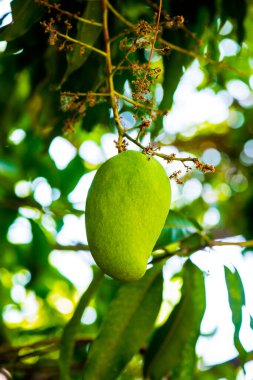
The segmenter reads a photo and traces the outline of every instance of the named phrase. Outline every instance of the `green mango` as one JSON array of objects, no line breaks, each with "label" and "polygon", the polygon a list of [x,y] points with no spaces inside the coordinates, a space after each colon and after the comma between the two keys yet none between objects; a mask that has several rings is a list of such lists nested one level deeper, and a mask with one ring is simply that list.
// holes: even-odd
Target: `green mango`
[{"label": "green mango", "polygon": [[107,274],[116,279],[124,281],[135,281],[145,275],[148,259],[164,225],[170,207],[171,193],[170,182],[162,165],[152,157],[148,157],[142,153],[134,151],[126,151],[111,158],[102,165],[97,172],[92,183],[87,196],[85,217],[87,237],[91,253],[98,266]]}]

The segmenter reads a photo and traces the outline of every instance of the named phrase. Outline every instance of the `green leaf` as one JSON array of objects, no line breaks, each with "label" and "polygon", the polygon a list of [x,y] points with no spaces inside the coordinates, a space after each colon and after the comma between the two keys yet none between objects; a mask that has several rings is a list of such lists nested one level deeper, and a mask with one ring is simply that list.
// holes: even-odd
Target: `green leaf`
[{"label": "green leaf", "polygon": [[23,259],[22,264],[30,271],[32,276],[31,281],[27,285],[27,289],[33,289],[37,294],[43,298],[48,291],[42,279],[43,279],[44,274],[47,274],[50,268],[48,260],[48,256],[52,248],[42,228],[36,221],[30,220],[33,238],[30,248],[27,252],[23,254]]},{"label": "green leaf", "polygon": [[9,226],[12,224],[15,219],[17,215],[17,210],[8,209],[7,207],[3,207],[1,203],[1,207],[0,226],[0,247],[6,240],[6,236]]},{"label": "green leaf", "polygon": [[224,378],[230,380],[236,380],[238,372],[236,369],[236,361],[232,363],[224,363],[214,366],[208,370],[199,372],[194,379],[199,380],[216,380],[222,378]]},{"label": "green leaf", "polygon": [[179,240],[192,234],[198,230],[196,223],[187,218],[178,212],[170,210],[164,226],[160,235],[157,241],[154,249],[159,249]]},{"label": "green leaf", "polygon": [[245,297],[244,288],[240,276],[238,272],[235,267],[235,272],[233,273],[226,267],[224,267],[225,271],[225,277],[227,286],[229,303],[232,314],[232,320],[235,328],[234,335],[234,344],[239,353],[242,360],[245,358],[246,352],[240,341],[239,336],[240,331],[242,324],[242,319],[243,317],[242,312],[242,308],[245,304]]},{"label": "green leaf", "polygon": [[195,351],[195,346],[199,335],[200,325],[205,309],[205,295],[204,278],[202,272],[188,260],[184,268],[184,282],[182,292],[182,297],[179,303],[174,309],[168,319],[155,333],[152,339],[149,347],[145,355],[144,364],[144,374],[149,376],[155,380],[160,380],[163,376],[172,375],[172,379],[181,380],[192,380],[194,376],[196,358]]},{"label": "green leaf", "polygon": [[243,39],[245,35],[245,31],[244,22],[247,10],[247,1],[245,0],[222,0],[222,7],[221,18],[222,22],[224,22],[229,18],[231,18],[235,20],[236,26],[236,30],[237,38],[239,43],[242,43]]},{"label": "green leaf", "polygon": [[251,314],[250,317],[250,326],[253,330],[253,318]]},{"label": "green leaf", "polygon": [[81,321],[82,316],[84,311],[90,300],[100,283],[103,278],[103,274],[100,270],[95,273],[92,281],[88,288],[85,292],[81,297],[78,304],[72,317],[66,325],[63,331],[62,338],[61,336],[60,351],[59,365],[60,371],[60,380],[66,380],[70,379],[69,370],[73,353],[76,335],[80,327]]},{"label": "green leaf", "polygon": [[[68,64],[66,72],[62,81],[63,84],[71,74],[82,66],[88,58],[91,53],[91,49],[85,49],[84,53],[80,54],[80,45],[75,45],[72,51],[67,54]],[[98,38],[102,30],[102,27],[88,24],[80,21],[78,21],[77,26],[77,32],[76,39],[79,41],[84,42],[89,45],[93,46]],[[99,4],[95,1],[87,1],[87,3],[84,13],[82,14],[82,18],[98,21],[98,23],[101,19],[101,8]]]},{"label": "green leaf", "polygon": [[57,169],[57,168],[50,158],[47,156],[41,160],[37,164],[40,169],[41,175],[48,179],[51,186],[60,189],[62,195],[67,196],[75,187],[82,176],[87,173],[88,169],[84,166],[84,162],[80,156],[76,154],[76,157],[70,161],[66,168],[62,170]]},{"label": "green leaf", "polygon": [[188,236],[181,241],[180,248],[183,249],[189,250],[189,253],[191,250],[191,253],[194,252],[199,249],[206,244],[206,240],[198,233],[193,233],[192,235]]},{"label": "green leaf", "polygon": [[0,33],[0,40],[5,40],[9,42],[21,36],[27,32],[35,22],[36,22],[41,18],[45,11],[43,7],[39,7],[34,0],[13,0],[11,4],[13,22],[10,24],[1,28]]},{"label": "green leaf", "polygon": [[107,314],[103,322],[100,333],[92,345],[84,369],[83,380],[96,380],[101,379],[112,380],[116,379],[126,365],[145,342],[151,332],[161,304],[162,298],[162,278],[161,263],[148,271],[142,279],[132,283],[122,285],[110,306]]},{"label": "green leaf", "polygon": [[63,195],[66,195],[70,193],[75,187],[80,179],[87,171],[83,163],[83,161],[79,155],[77,155],[68,165],[64,170],[58,172],[60,183],[60,189]]}]

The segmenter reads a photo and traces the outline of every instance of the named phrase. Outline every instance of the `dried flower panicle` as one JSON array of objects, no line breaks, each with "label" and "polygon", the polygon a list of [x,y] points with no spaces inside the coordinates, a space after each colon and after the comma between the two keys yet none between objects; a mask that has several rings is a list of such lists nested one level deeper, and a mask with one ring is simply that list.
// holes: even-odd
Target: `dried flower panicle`
[{"label": "dried flower panicle", "polygon": [[173,28],[182,28],[184,26],[184,22],[185,22],[184,16],[180,15],[178,15],[171,18],[172,17],[166,16],[165,19],[165,27],[170,29]]},{"label": "dried flower panicle", "polygon": [[183,184],[183,182],[179,177],[180,174],[181,176],[182,172],[183,171],[179,170],[174,172],[173,171],[172,175],[169,176],[170,179],[174,179],[175,180],[177,184]]},{"label": "dried flower panicle", "polygon": [[[157,35],[162,31],[161,27],[182,29],[194,38],[197,38],[184,26],[185,20],[183,16],[170,17],[163,10],[161,13],[159,7],[151,0],[147,0],[155,10],[154,20],[151,24],[144,20],[140,20],[134,29],[126,32],[124,37],[120,43],[120,50],[126,50],[124,58],[116,67],[116,71],[120,69],[124,61],[128,63],[134,77],[131,82],[132,86],[132,99],[131,101],[134,105],[136,124],[138,119],[140,121],[139,125],[134,126],[129,130],[139,130],[134,142],[143,149],[143,153],[150,159],[155,155],[163,158],[168,164],[175,160],[180,161],[186,170],[186,174],[193,168],[185,162],[193,162],[196,168],[204,172],[214,172],[215,169],[213,165],[202,163],[198,158],[192,157],[179,159],[174,153],[167,155],[157,152],[162,147],[157,143],[152,142],[143,148],[140,142],[141,137],[145,135],[147,130],[151,126],[151,122],[159,114],[166,115],[169,110],[161,111],[154,109],[153,92],[155,88],[155,84],[161,73],[161,67],[152,67],[151,62],[152,55],[154,51],[162,55],[168,55],[171,51],[170,47],[157,43]],[[71,19],[75,19],[79,20],[79,15],[63,10],[60,3],[52,4],[47,0],[34,0],[39,4],[47,7],[49,17],[45,20],[41,22],[45,32],[49,34],[49,44],[56,47],[58,51],[69,51],[73,50],[74,46],[79,46],[80,55],[85,54],[87,48],[71,37],[70,38],[69,33],[72,28]],[[72,112],[71,116],[66,119],[64,126],[64,132],[69,133],[73,132],[75,125],[86,113],[87,107],[93,107],[100,102],[107,101],[105,96],[100,96],[111,90],[107,88],[102,89],[100,85],[100,93],[88,92],[84,94],[80,93],[61,93],[61,107],[64,112]],[[147,63],[141,64],[132,58],[138,49],[149,49],[150,53]],[[114,141],[119,153],[123,152],[127,149],[128,143],[124,136],[128,137],[127,130],[123,130],[124,134],[120,133],[117,141]],[[183,183],[180,177],[182,170],[177,170],[169,177],[174,180],[179,184]],[[118,97],[115,96],[114,107],[118,109]],[[161,14],[163,18],[163,22],[159,22]],[[80,99],[80,95],[85,97]]]},{"label": "dried flower panicle", "polygon": [[144,20],[140,20],[136,27],[135,28],[135,32],[136,36],[141,37],[145,36],[149,36],[153,34],[153,26],[148,23],[148,22]]},{"label": "dried flower panicle", "polygon": [[207,164],[203,164],[198,158],[194,158],[196,159],[193,159],[193,161],[195,165],[195,167],[205,173],[206,172],[210,171],[211,172],[215,172],[215,169],[213,165]]},{"label": "dried flower panicle", "polygon": [[115,145],[118,151],[118,153],[121,153],[127,150],[128,143],[126,139],[122,139],[121,141],[120,137],[118,140],[114,140]]}]

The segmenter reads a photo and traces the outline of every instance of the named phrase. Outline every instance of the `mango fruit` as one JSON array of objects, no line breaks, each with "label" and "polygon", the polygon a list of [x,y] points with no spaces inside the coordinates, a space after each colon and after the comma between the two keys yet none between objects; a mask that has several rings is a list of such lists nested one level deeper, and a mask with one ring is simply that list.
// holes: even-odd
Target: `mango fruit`
[{"label": "mango fruit", "polygon": [[145,274],[148,260],[150,255],[164,225],[170,207],[171,193],[170,182],[162,165],[154,157],[148,157],[142,153],[130,150],[121,153],[107,160],[97,171],[88,193],[86,204],[85,218],[88,243],[93,257],[98,266],[107,274],[115,279],[123,281],[136,281]]}]

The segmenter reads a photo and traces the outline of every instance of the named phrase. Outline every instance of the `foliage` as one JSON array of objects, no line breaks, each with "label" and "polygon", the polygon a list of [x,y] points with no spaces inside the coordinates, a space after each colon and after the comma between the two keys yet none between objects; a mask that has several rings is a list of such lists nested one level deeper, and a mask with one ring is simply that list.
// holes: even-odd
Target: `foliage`
[{"label": "foliage", "polygon": [[[245,304],[243,285],[239,273],[225,268],[225,278],[235,331],[234,342],[240,356],[224,363],[200,370],[195,348],[205,307],[204,275],[191,261],[191,255],[198,250],[226,244],[215,239],[241,234],[249,241],[239,243],[249,255],[252,244],[252,190],[253,165],[252,92],[247,84],[252,85],[252,4],[243,0],[168,1],[163,3],[151,0],[99,2],[80,0],[71,1],[13,0],[11,4],[13,22],[0,28],[0,41],[8,41],[0,56],[0,71],[2,90],[0,94],[0,182],[0,247],[1,251],[0,272],[0,373],[9,371],[15,379],[37,379],[42,372],[45,379],[132,379],[148,377],[158,379],[165,375],[173,379],[235,379],[240,368],[252,358],[252,354],[245,351],[239,336]],[[81,223],[85,236],[84,215],[85,193],[81,202],[73,194],[90,179],[94,172],[109,155],[105,143],[109,138],[113,155],[128,148],[142,150],[147,156],[154,155],[164,163],[178,193],[154,250],[147,273],[141,280],[127,285],[97,273],[85,240],[74,234],[77,224]],[[226,99],[228,116],[219,121],[201,120],[180,131],[165,123],[175,107],[178,89],[188,68],[196,67],[202,78],[194,90],[200,94],[207,90],[220,99]],[[171,257],[181,257],[182,271],[176,275],[183,283],[180,301],[161,319],[164,302],[162,292],[169,279],[162,275],[162,265],[173,265]],[[68,267],[68,257],[83,264],[86,290],[82,295],[75,285],[75,278],[70,279],[52,262],[56,252]],[[229,93],[228,88],[234,79],[246,87],[247,97]],[[71,145],[72,156],[61,167],[52,148],[57,140],[65,150],[59,152],[62,163]],[[236,47],[237,53],[220,54],[226,38]],[[75,221],[70,241],[62,238],[67,225]],[[89,324],[83,317],[89,310],[97,313],[95,320]],[[207,221],[210,210],[215,210],[220,219],[214,223]],[[184,196],[195,183],[202,189],[198,194]],[[101,155],[95,161],[88,152],[90,146]]]}]

